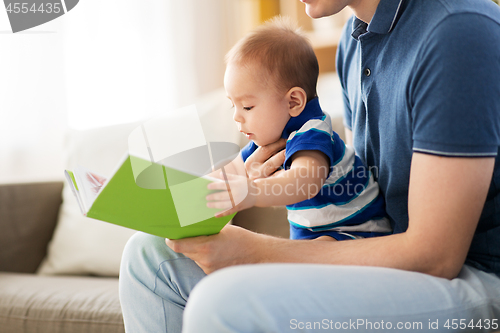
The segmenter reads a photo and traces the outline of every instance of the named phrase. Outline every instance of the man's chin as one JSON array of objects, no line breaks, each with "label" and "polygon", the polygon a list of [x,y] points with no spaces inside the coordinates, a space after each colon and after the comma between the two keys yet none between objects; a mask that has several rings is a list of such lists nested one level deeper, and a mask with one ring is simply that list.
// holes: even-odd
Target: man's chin
[{"label": "man's chin", "polygon": [[329,10],[332,12],[328,12],[330,11],[319,8],[314,8],[314,6],[307,3],[305,5],[305,11],[308,16],[314,19],[316,19],[333,15],[339,13],[342,8],[338,10]]},{"label": "man's chin", "polygon": [[305,11],[308,16],[314,19],[317,19],[322,17],[325,15],[321,15],[314,10],[311,5],[307,4],[306,3]]}]

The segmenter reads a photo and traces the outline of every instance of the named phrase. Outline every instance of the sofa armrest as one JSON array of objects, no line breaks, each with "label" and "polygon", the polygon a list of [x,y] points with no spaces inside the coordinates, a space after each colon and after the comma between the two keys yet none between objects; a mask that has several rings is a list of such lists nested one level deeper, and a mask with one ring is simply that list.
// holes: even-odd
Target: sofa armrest
[{"label": "sofa armrest", "polygon": [[61,195],[63,182],[51,182],[49,183],[34,183],[22,184],[0,185],[0,271],[4,271],[28,273],[34,273],[45,256],[48,243],[52,237],[62,199]]}]

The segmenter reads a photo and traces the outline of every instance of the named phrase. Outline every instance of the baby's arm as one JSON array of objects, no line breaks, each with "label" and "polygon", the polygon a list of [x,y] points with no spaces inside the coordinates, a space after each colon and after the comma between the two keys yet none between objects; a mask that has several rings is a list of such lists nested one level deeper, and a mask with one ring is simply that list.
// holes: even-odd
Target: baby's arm
[{"label": "baby's arm", "polygon": [[207,196],[208,206],[221,209],[228,209],[215,216],[224,216],[254,206],[263,207],[285,205],[293,204],[313,197],[320,191],[327,177],[329,170],[329,160],[322,152],[310,150],[311,151],[299,151],[292,156],[292,161],[290,169],[282,172],[277,176],[252,180],[235,177],[230,177],[229,182],[232,194],[235,198],[239,195],[235,192],[246,190],[245,186],[248,186],[248,195],[233,208],[228,200],[229,195],[226,190],[225,184],[217,183],[213,183],[209,185],[209,189],[223,190]]},{"label": "baby's arm", "polygon": [[329,161],[325,154],[319,151],[308,150],[310,151],[299,151],[292,156],[292,161],[290,169],[281,172],[278,176],[255,180],[255,184],[259,192],[256,198],[255,206],[261,207],[287,205],[293,204],[316,196],[321,189],[328,175],[329,169]]}]

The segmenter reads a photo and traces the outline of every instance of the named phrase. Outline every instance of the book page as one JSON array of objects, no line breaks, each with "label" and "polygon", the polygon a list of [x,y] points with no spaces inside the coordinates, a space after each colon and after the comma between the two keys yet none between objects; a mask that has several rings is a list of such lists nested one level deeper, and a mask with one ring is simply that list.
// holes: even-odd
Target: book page
[{"label": "book page", "polygon": [[67,170],[66,169],[64,173],[68,184],[77,201],[79,207],[82,214],[83,215],[85,215],[86,211],[84,209],[82,201],[78,187],[74,178],[74,173],[71,171]]},{"label": "book page", "polygon": [[85,216],[99,194],[103,187],[99,179],[104,179],[106,178],[81,166],[77,166],[74,171],[74,176],[77,183],[82,204]]}]

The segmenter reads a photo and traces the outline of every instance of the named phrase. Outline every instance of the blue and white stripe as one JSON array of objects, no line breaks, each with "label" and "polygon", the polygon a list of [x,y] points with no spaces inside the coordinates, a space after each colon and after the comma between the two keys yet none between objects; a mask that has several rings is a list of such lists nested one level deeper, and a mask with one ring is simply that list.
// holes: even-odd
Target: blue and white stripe
[{"label": "blue and white stripe", "polygon": [[[299,116],[291,118],[283,130],[282,137],[287,139],[285,156],[284,169],[290,169],[292,157],[297,151],[308,150],[320,151],[326,155],[330,162],[328,176],[321,190],[315,197],[287,206],[292,239],[307,238],[314,238],[320,235],[329,235],[337,239],[340,234],[345,239],[383,235],[391,232],[391,226],[384,209],[384,200],[371,172],[365,167],[360,158],[355,155],[354,147],[346,146],[339,136],[332,129],[330,117],[322,112],[317,98],[307,103],[306,107]],[[240,153],[244,161],[259,147],[251,141]]]},{"label": "blue and white stripe", "polygon": [[389,233],[391,229],[389,221],[385,216],[384,203],[377,184],[372,174],[363,164],[352,147],[346,145],[332,129],[329,115],[325,115],[319,119],[311,119],[301,126],[298,130],[291,132],[287,140],[287,159],[285,163],[285,168],[289,166],[288,159],[297,151],[306,149],[322,151],[330,160],[330,172],[321,190],[315,197],[287,206],[289,222],[293,227],[307,229],[311,231],[319,231],[334,230],[340,232],[362,232]]}]

